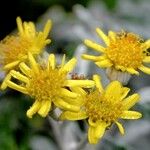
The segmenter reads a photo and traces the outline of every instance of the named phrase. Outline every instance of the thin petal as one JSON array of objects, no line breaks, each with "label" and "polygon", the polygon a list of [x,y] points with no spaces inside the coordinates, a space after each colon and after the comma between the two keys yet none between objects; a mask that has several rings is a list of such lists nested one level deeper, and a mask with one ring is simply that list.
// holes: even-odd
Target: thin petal
[{"label": "thin petal", "polygon": [[12,62],[8,64],[3,67],[4,70],[9,70],[13,68],[19,64],[21,62],[19,61],[16,61]]},{"label": "thin petal", "polygon": [[121,114],[120,118],[125,119],[138,119],[142,117],[142,114],[138,112],[134,111],[125,111]]},{"label": "thin petal", "polygon": [[82,120],[87,118],[88,117],[86,113],[87,112],[75,112],[65,111],[67,112],[63,112],[60,116],[60,120],[73,120],[71,121],[78,120]]},{"label": "thin petal", "polygon": [[44,33],[44,38],[46,39],[49,34],[50,30],[51,30],[52,24],[51,20],[48,20],[44,28],[43,35]]},{"label": "thin petal", "polygon": [[51,101],[49,100],[45,100],[47,101],[43,101],[42,104],[42,105],[38,111],[38,114],[42,116],[42,117],[46,117],[48,114],[51,108]]},{"label": "thin petal", "polygon": [[62,96],[73,98],[76,98],[79,94],[72,92],[64,88],[61,88],[60,93],[61,97]]},{"label": "thin petal", "polygon": [[38,112],[38,111],[41,106],[41,102],[39,101],[35,101],[34,103],[27,112],[27,116],[30,118],[32,118],[33,115]]},{"label": "thin petal", "polygon": [[51,66],[52,69],[55,69],[56,60],[55,59],[55,55],[54,54],[50,54],[48,60],[48,70]]},{"label": "thin petal", "polygon": [[75,111],[76,112],[80,110],[80,107],[78,106],[72,105],[68,103],[67,103],[62,99],[58,98],[54,100],[53,103],[58,107],[61,109],[71,111]]},{"label": "thin petal", "polygon": [[116,39],[116,33],[112,31],[109,31],[108,33],[108,37],[115,41]]},{"label": "thin petal", "polygon": [[29,39],[30,36],[30,32],[29,34],[30,28],[30,27],[28,23],[26,22],[23,23],[24,31],[25,37],[26,35]]},{"label": "thin petal", "polygon": [[93,61],[97,61],[105,59],[104,56],[95,56],[84,54],[83,53],[82,58],[85,59]]},{"label": "thin petal", "polygon": [[124,87],[122,89],[122,94],[121,99],[124,99],[126,97],[130,90],[130,88]]},{"label": "thin petal", "polygon": [[138,68],[145,73],[150,74],[150,68],[149,68],[145,66],[142,65]]},{"label": "thin petal", "polygon": [[6,89],[8,85],[7,84],[7,80],[8,82],[11,78],[11,74],[9,73],[8,73],[5,78],[1,85],[1,90],[5,90]]},{"label": "thin petal", "polygon": [[119,65],[115,65],[115,69],[118,70],[122,70],[120,71],[124,72],[126,71],[126,67]]},{"label": "thin petal", "polygon": [[111,60],[106,59],[101,61],[95,62],[95,63],[98,67],[107,68],[112,66],[113,64],[109,61]]},{"label": "thin petal", "polygon": [[77,86],[85,88],[90,88],[95,86],[95,85],[94,81],[90,80],[68,80],[65,82],[65,86],[67,86],[72,87]]},{"label": "thin petal", "polygon": [[100,90],[98,91],[102,92],[104,91],[101,81],[101,77],[98,75],[93,75],[93,80],[95,81],[96,87]]},{"label": "thin petal", "polygon": [[39,72],[39,69],[37,64],[32,54],[29,52],[28,54],[28,58],[32,69],[37,73]]},{"label": "thin petal", "polygon": [[29,79],[25,76],[20,73],[20,72],[13,70],[11,70],[10,73],[13,77],[17,79],[26,83],[29,83]]},{"label": "thin petal", "polygon": [[28,94],[28,92],[26,88],[16,84],[16,83],[11,82],[13,81],[6,81],[6,83],[8,86],[9,87],[20,92],[25,93],[23,94]]},{"label": "thin petal", "polygon": [[100,28],[96,28],[96,30],[97,34],[101,37],[107,46],[109,46],[109,42],[110,42],[108,37]]},{"label": "thin petal", "polygon": [[19,64],[20,69],[26,76],[30,77],[31,73],[31,69],[23,62]]},{"label": "thin petal", "polygon": [[83,96],[85,96],[87,94],[85,90],[84,90],[80,87],[70,87],[71,91],[79,94]]},{"label": "thin petal", "polygon": [[92,144],[96,144],[97,143],[99,139],[101,139],[105,132],[106,128],[108,125],[106,122],[102,122],[98,123],[96,127],[90,126],[88,131],[88,135],[89,143]]},{"label": "thin petal", "polygon": [[68,103],[72,105],[78,106],[79,107],[83,105],[84,103],[84,98],[81,96],[77,96],[79,97],[75,98],[63,97],[63,100]]},{"label": "thin petal", "polygon": [[106,128],[108,125],[106,122],[102,122],[98,123],[98,124],[96,128],[96,131],[95,135],[97,139],[102,138],[103,134],[104,135]]},{"label": "thin petal", "polygon": [[28,23],[30,27],[30,32],[29,30],[30,34],[31,36],[32,34],[33,39],[35,37],[36,33],[35,26],[33,22],[30,22]]},{"label": "thin petal", "polygon": [[123,106],[124,110],[127,110],[134,106],[139,100],[140,98],[139,94],[134,94],[130,96],[123,100]]},{"label": "thin petal", "polygon": [[94,127],[90,126],[88,130],[88,139],[90,144],[97,144],[98,140],[96,137],[95,139],[96,127]]},{"label": "thin petal", "polygon": [[105,50],[105,48],[98,44],[90,40],[87,40],[87,38],[84,42],[85,45],[93,49],[94,50],[98,51],[99,52],[104,52]]},{"label": "thin petal", "polygon": [[121,134],[124,135],[125,131],[124,133],[124,129],[121,123],[117,122],[115,122],[118,127]]},{"label": "thin petal", "polygon": [[133,68],[128,68],[126,69],[129,73],[139,75],[139,72],[137,71]]},{"label": "thin petal", "polygon": [[75,66],[77,61],[76,58],[73,58],[65,64],[61,69],[63,71],[65,71],[69,72],[73,70]]},{"label": "thin petal", "polygon": [[120,98],[121,98],[122,91],[122,87],[120,82],[118,81],[112,81],[106,88],[105,92],[105,96],[109,98],[114,97],[116,98],[116,100]]},{"label": "thin petal", "polygon": [[19,17],[17,17],[16,22],[17,22],[17,26],[19,31],[19,34],[22,36],[24,33],[24,31],[21,18]]}]

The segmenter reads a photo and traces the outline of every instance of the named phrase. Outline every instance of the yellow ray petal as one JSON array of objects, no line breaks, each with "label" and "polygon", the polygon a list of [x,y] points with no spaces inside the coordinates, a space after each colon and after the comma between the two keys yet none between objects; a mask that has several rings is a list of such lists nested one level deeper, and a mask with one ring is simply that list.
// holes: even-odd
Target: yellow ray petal
[{"label": "yellow ray petal", "polygon": [[150,56],[146,56],[143,60],[143,62],[148,63],[150,63]]},{"label": "yellow ray petal", "polygon": [[117,122],[115,122],[118,127],[121,134],[124,135],[125,131],[124,133],[124,129],[121,123]]},{"label": "yellow ray petal", "polygon": [[20,63],[19,59],[18,61],[15,61],[8,64],[3,67],[4,70],[9,70],[13,68],[19,64]]},{"label": "yellow ray petal", "polygon": [[139,75],[139,72],[137,71],[133,68],[128,68],[126,69],[129,73]]},{"label": "yellow ray petal", "polygon": [[108,33],[108,37],[113,40],[115,41],[116,37],[116,33],[112,31],[109,31]]},{"label": "yellow ray petal", "polygon": [[121,99],[124,99],[126,97],[130,90],[130,88],[124,87],[123,86],[122,91]]},{"label": "yellow ray petal", "polygon": [[122,91],[122,87],[120,82],[118,81],[114,81],[110,83],[106,88],[105,92],[105,96],[109,98],[111,97],[115,97],[116,101],[117,100],[121,98]]},{"label": "yellow ray petal", "polygon": [[99,52],[105,52],[105,48],[98,44],[90,40],[86,39],[85,41],[84,39],[84,44],[89,47],[93,49],[94,50],[95,50]]},{"label": "yellow ray petal", "polygon": [[82,54],[82,58],[85,59],[95,61],[104,60],[106,58],[103,56],[95,56],[84,54]]},{"label": "yellow ray petal", "polygon": [[46,39],[49,34],[50,30],[51,30],[52,24],[51,20],[48,20],[44,28],[43,35],[44,33],[44,38]]},{"label": "yellow ray petal", "polygon": [[97,139],[101,139],[105,132],[106,128],[108,125],[106,122],[102,122],[98,123],[98,124],[95,131],[97,132],[95,132],[95,136]]},{"label": "yellow ray petal", "polygon": [[130,96],[123,100],[123,106],[124,110],[127,110],[134,106],[139,100],[140,98],[139,94],[134,94]]},{"label": "yellow ray petal", "polygon": [[77,86],[85,88],[90,88],[95,86],[95,85],[94,81],[90,80],[68,80],[65,82],[65,86],[74,87],[75,86],[76,87]]},{"label": "yellow ray petal", "polygon": [[122,125],[122,124],[117,121],[115,122],[121,134],[124,135],[124,129]]},{"label": "yellow ray petal", "polygon": [[7,87],[7,80],[8,82],[11,78],[11,74],[9,73],[8,73],[5,78],[1,85],[1,90],[5,90]]},{"label": "yellow ray petal", "polygon": [[120,70],[124,72],[126,71],[126,68],[125,67],[120,65],[116,65],[115,68],[116,70]]},{"label": "yellow ray petal", "polygon": [[29,52],[28,54],[28,58],[32,69],[37,73],[39,72],[39,69],[37,64],[32,54]]},{"label": "yellow ray petal", "polygon": [[125,119],[138,119],[142,117],[142,114],[138,112],[134,111],[125,111],[121,114],[120,118]]},{"label": "yellow ray petal", "polygon": [[19,64],[20,69],[26,76],[30,77],[31,75],[31,69],[23,62]]},{"label": "yellow ray petal", "polygon": [[80,87],[70,87],[71,91],[79,94],[83,96],[84,96],[88,93],[84,92],[86,91],[84,90]]},{"label": "yellow ray petal", "polygon": [[55,59],[55,55],[54,54],[50,54],[48,60],[48,70],[51,66],[52,69],[55,69],[56,60]]},{"label": "yellow ray petal", "polygon": [[63,97],[63,100],[68,103],[72,105],[78,106],[79,107],[83,105],[84,103],[84,98],[77,96],[79,97],[75,98]]},{"label": "yellow ray petal", "polygon": [[113,64],[109,61],[111,60],[106,59],[101,61],[95,62],[95,63],[98,67],[107,68],[107,67],[111,67]]},{"label": "yellow ray petal", "polygon": [[88,130],[88,139],[90,144],[97,144],[98,140],[98,138],[95,138],[96,128],[97,127],[94,127],[90,126]]},{"label": "yellow ray petal", "polygon": [[88,117],[86,113],[87,112],[75,112],[65,111],[67,112],[63,112],[60,116],[60,120],[70,120],[74,121],[75,120],[79,120],[86,119]]},{"label": "yellow ray petal", "polygon": [[47,116],[49,111],[50,111],[51,107],[51,101],[49,100],[45,100],[47,101],[43,101],[42,104],[42,105],[38,111],[38,114],[42,116],[42,117],[46,117]]},{"label": "yellow ray petal", "polygon": [[71,105],[70,104],[65,102],[63,99],[58,98],[53,101],[53,102],[55,105],[61,109],[71,111],[75,111],[76,112],[80,110],[80,107],[79,106]]},{"label": "yellow ray petal", "polygon": [[31,31],[31,29],[29,23],[25,22],[23,24],[24,28],[24,32],[27,37],[30,38],[32,35],[30,31]]},{"label": "yellow ray petal", "polygon": [[22,36],[24,33],[24,31],[21,18],[19,17],[17,17],[16,22],[17,22],[17,26],[19,31],[19,34]]},{"label": "yellow ray petal", "polygon": [[77,61],[76,58],[73,58],[65,64],[61,69],[63,71],[65,71],[69,72],[73,70],[75,66]]},{"label": "yellow ray petal", "polygon": [[100,28],[96,28],[96,31],[99,36],[100,37],[101,37],[107,46],[109,46],[109,42],[110,42],[108,37]]},{"label": "yellow ray petal", "polygon": [[30,32],[29,30],[30,33],[30,37],[31,35],[33,39],[36,35],[36,31],[35,26],[33,22],[30,22],[28,23],[30,27]]},{"label": "yellow ray petal", "polygon": [[25,93],[23,94],[28,94],[27,89],[21,86],[16,84],[11,81],[6,81],[6,83],[8,86],[9,87],[20,92]]},{"label": "yellow ray petal", "polygon": [[29,118],[33,118],[32,117],[39,109],[41,105],[41,102],[39,101],[35,101],[34,103],[27,112],[28,113],[26,113]]},{"label": "yellow ray petal", "polygon": [[79,96],[79,94],[72,92],[64,88],[61,88],[60,92],[60,96],[61,96],[64,97],[62,96],[73,98],[77,98],[75,97]]},{"label": "yellow ray petal", "polygon": [[104,91],[101,81],[101,77],[98,75],[93,75],[93,80],[95,81],[96,87],[100,90],[98,91],[102,92]]},{"label": "yellow ray petal", "polygon": [[150,74],[150,68],[149,68],[145,66],[142,65],[138,68],[145,73]]},{"label": "yellow ray petal", "polygon": [[29,79],[25,76],[21,74],[21,73],[14,70],[11,70],[10,73],[13,77],[17,79],[26,83],[29,83]]}]

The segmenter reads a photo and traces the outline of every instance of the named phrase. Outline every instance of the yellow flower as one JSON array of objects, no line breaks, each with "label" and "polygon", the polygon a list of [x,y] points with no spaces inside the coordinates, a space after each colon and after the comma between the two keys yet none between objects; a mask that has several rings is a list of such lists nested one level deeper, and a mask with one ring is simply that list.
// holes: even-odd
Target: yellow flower
[{"label": "yellow flower", "polygon": [[138,112],[128,110],[139,100],[139,96],[138,94],[134,94],[128,97],[126,97],[130,89],[125,87],[122,87],[121,83],[118,81],[114,81],[112,82],[104,89],[100,81],[100,77],[97,75],[93,75],[93,80],[95,81],[96,87],[94,90],[89,93],[86,92],[86,91],[79,87],[73,87],[71,91],[79,93],[82,95],[79,100],[81,101],[77,103],[76,102],[76,106],[80,106],[80,111],[77,112],[65,111],[61,114],[60,119],[63,120],[80,120],[88,118],[89,127],[88,132],[88,139],[91,144],[96,144],[100,138],[104,135],[105,130],[109,127],[114,123],[117,125],[122,135],[123,133],[124,135],[124,129],[121,123],[118,122],[118,119],[137,119],[141,117],[142,115]]},{"label": "yellow flower", "polygon": [[[24,63],[25,62],[20,63],[19,67],[21,71],[21,72],[13,70],[11,70],[9,74],[6,77],[4,81],[1,86],[2,90],[6,89],[7,86],[30,96],[35,99],[35,101],[31,108],[27,111],[27,115],[30,119],[36,113],[37,113],[43,117],[46,117],[51,109],[52,102],[54,104],[61,109],[73,111],[77,111],[80,109],[79,106],[76,106],[69,104],[69,100],[73,98],[75,98],[80,95],[78,94],[70,91],[69,88],[73,86],[77,86],[87,88],[93,87],[95,85],[94,81],[90,80],[75,80],[67,79],[67,75],[74,67],[76,63],[76,59],[72,58],[70,61],[65,64],[64,65],[65,60],[65,56],[63,57],[61,65],[57,66],[56,67],[56,62],[54,54],[50,54],[48,59],[48,63],[46,64],[41,65],[36,62],[32,54],[28,52],[28,57],[30,66]],[[16,84],[13,79],[17,79],[18,81]]]},{"label": "yellow flower", "polygon": [[99,52],[101,56],[93,56],[84,54],[82,57],[86,59],[94,61],[97,66],[104,68],[109,68],[111,67],[121,71],[126,72],[125,71],[131,74],[135,74],[137,75],[139,74],[138,69],[148,74],[150,74],[150,68],[146,67],[143,63],[150,63],[150,53],[148,48],[150,47],[150,39],[145,42],[137,35],[133,33],[129,32],[124,32],[124,31],[117,33],[110,31],[109,30],[108,37],[101,29],[97,28],[96,31],[98,35],[102,38],[106,45],[106,47],[104,47],[90,40],[85,40],[84,43],[89,47]]},{"label": "yellow flower", "polygon": [[17,17],[16,22],[17,20],[17,26],[19,31],[18,35],[12,36],[8,36],[3,40],[0,43],[0,64],[2,68],[2,69],[7,70],[13,69],[16,66],[21,62],[26,60],[28,52],[33,53],[31,54],[37,55],[42,52],[42,51],[45,46],[46,45],[50,43],[52,41],[49,39],[47,39],[49,32],[51,28],[51,22],[52,21],[48,20],[44,28],[43,32],[37,32],[35,28],[35,26],[33,22],[23,22],[22,24],[22,21],[20,17]]}]

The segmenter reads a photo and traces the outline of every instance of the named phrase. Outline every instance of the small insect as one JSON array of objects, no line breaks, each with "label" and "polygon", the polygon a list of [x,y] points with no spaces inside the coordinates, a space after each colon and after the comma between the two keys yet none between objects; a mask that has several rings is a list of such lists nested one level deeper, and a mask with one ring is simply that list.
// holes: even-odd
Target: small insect
[{"label": "small insect", "polygon": [[71,79],[76,80],[84,80],[85,78],[85,76],[83,74],[79,75],[77,74],[79,73],[74,73],[72,74],[71,75]]}]

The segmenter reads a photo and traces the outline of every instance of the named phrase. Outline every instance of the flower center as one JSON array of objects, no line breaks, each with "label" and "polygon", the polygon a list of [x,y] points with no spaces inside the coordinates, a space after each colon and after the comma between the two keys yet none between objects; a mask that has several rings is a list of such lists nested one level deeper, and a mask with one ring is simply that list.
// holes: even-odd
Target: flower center
[{"label": "flower center", "polygon": [[94,90],[96,91],[90,93],[86,98],[85,108],[87,113],[89,117],[93,122],[100,121],[104,121],[108,123],[111,123],[117,120],[122,112],[122,105],[120,100],[117,100],[113,97],[107,99],[104,94],[101,94],[98,90]]},{"label": "flower center", "polygon": [[132,33],[131,33],[122,32],[117,34],[115,40],[114,40],[110,38],[110,44],[106,50],[106,54],[108,58],[112,61],[114,65],[117,65],[125,67],[131,67],[135,69],[136,69],[142,64],[142,60],[144,56],[143,54],[143,50],[141,44],[142,46],[142,41],[139,36],[136,35]]},{"label": "flower center", "polygon": [[22,60],[24,56],[26,56],[30,46],[32,45],[32,43],[29,39],[25,38],[21,38],[18,36],[10,36],[6,37],[3,41],[2,40],[0,44],[1,58],[0,63],[3,65],[5,65],[18,60]]},{"label": "flower center", "polygon": [[57,69],[53,69],[49,68],[49,71],[45,69],[40,70],[38,74],[33,73],[29,83],[30,83],[27,87],[27,89],[30,95],[37,100],[46,100],[54,98],[57,95],[59,95],[60,90],[63,86],[66,79],[66,73],[61,72]]}]

